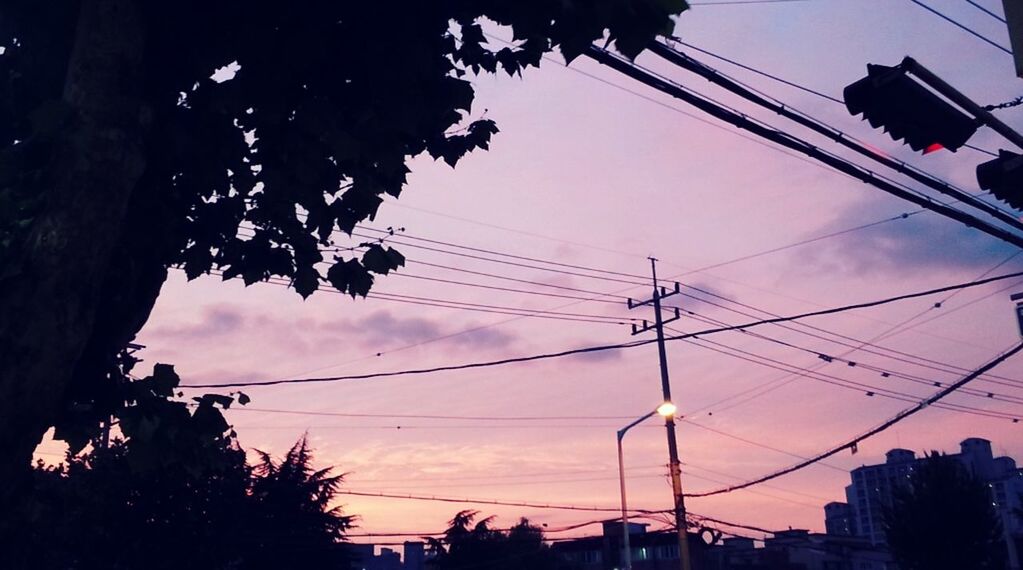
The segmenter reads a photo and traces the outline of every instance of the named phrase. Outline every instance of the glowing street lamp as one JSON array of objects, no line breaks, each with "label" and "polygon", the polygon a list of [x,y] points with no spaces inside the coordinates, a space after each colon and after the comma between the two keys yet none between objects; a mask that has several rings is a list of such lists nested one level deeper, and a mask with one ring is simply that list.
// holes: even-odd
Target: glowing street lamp
[{"label": "glowing street lamp", "polygon": [[617,447],[620,485],[623,538],[623,562],[624,570],[632,570],[631,559],[630,536],[628,524],[628,516],[624,470],[623,448],[622,441],[627,431],[655,415],[666,417],[673,416],[677,410],[676,406],[670,402],[664,402],[659,407],[634,421],[617,431]]}]

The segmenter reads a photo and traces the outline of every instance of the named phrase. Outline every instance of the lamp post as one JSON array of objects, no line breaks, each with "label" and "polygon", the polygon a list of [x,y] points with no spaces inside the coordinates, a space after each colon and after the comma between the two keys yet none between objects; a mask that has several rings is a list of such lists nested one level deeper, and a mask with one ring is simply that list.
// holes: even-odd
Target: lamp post
[{"label": "lamp post", "polygon": [[670,402],[665,402],[656,409],[639,418],[617,431],[617,443],[618,461],[620,485],[623,538],[623,564],[624,570],[631,570],[632,566],[631,561],[630,536],[628,525],[628,513],[624,472],[623,439],[627,431],[653,416],[658,415],[665,417],[672,416],[676,411],[676,406]]}]

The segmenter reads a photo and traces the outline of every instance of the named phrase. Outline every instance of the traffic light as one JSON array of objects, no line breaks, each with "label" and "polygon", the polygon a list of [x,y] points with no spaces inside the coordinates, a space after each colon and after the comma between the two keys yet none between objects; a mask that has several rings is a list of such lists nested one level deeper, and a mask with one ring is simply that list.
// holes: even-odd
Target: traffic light
[{"label": "traffic light", "polygon": [[868,76],[844,88],[844,99],[847,108],[852,115],[863,113],[865,119],[875,128],[881,127],[895,140],[904,139],[911,148],[924,154],[945,148],[954,152],[966,142],[978,128],[978,122],[952,105],[912,78],[902,68],[868,64]]},{"label": "traffic light", "polygon": [[997,198],[1018,210],[1023,210],[1023,156],[1006,150],[1000,150],[998,157],[990,161],[978,165],[976,170],[978,183],[982,189],[988,190]]}]

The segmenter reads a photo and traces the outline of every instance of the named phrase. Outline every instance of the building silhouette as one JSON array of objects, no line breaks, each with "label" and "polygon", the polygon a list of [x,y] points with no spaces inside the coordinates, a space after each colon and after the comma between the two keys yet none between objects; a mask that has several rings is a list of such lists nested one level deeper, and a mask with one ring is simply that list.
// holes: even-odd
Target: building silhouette
[{"label": "building silhouette", "polygon": [[351,570],[424,570],[426,558],[425,544],[423,542],[407,541],[403,545],[403,552],[400,556],[397,551],[390,548],[382,547],[379,554],[375,553],[377,547],[373,544],[353,544],[347,545],[352,555]]},{"label": "building silhouette", "polygon": [[[845,488],[847,502],[833,502],[825,505],[825,527],[829,535],[865,538],[875,545],[886,545],[883,511],[892,505],[893,491],[910,483],[911,474],[923,458],[918,458],[914,452],[906,449],[893,449],[886,453],[884,464],[865,465],[851,471],[851,484]],[[967,438],[960,443],[960,453],[948,455],[961,463],[966,470],[989,487],[992,502],[1001,520],[1010,569],[1019,570],[1023,541],[1023,522],[1016,513],[1020,509],[1023,492],[1023,472],[1010,457],[995,457],[992,451],[991,442],[981,438]]]},{"label": "building silhouette", "polygon": [[[796,529],[776,532],[762,539],[744,538],[726,538],[708,529],[689,533],[693,570],[889,570],[893,568],[890,555],[883,546],[871,544],[869,540],[860,537],[831,535]],[[562,570],[621,570],[622,529],[620,520],[604,521],[602,535],[555,542],[552,547],[559,557]],[[647,532],[645,524],[629,523],[633,570],[678,570],[677,534],[670,531]]]}]

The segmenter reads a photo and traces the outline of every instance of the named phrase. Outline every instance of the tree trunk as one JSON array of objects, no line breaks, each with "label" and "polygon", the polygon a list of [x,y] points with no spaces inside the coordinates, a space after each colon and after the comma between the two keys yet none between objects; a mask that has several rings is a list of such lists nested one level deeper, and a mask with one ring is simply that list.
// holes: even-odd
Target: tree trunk
[{"label": "tree trunk", "polygon": [[68,67],[63,98],[73,113],[73,122],[56,146],[50,161],[44,211],[34,220],[28,238],[15,259],[11,277],[0,281],[0,509],[5,510],[17,495],[20,481],[27,474],[33,451],[54,420],[76,364],[93,331],[103,284],[130,198],[145,167],[143,143],[147,121],[141,95],[144,34],[136,0],[83,0],[73,49]]}]

